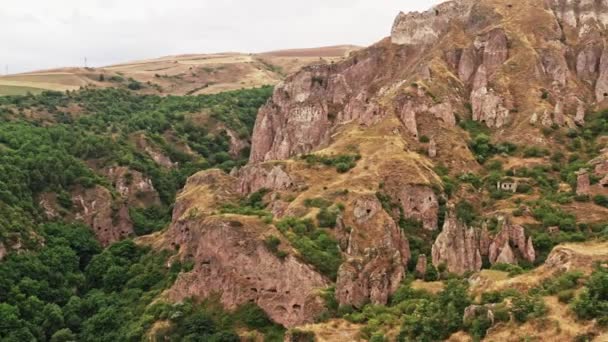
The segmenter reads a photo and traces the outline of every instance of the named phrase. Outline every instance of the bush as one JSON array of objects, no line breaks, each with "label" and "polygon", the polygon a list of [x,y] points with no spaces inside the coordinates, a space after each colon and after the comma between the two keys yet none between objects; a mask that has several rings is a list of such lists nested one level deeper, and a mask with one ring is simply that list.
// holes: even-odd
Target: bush
[{"label": "bush", "polygon": [[338,246],[338,242],[325,232],[317,228],[311,220],[302,220],[288,217],[280,221],[276,224],[277,228],[284,234],[291,243],[299,252],[302,259],[307,263],[315,267],[318,271],[335,280],[337,276],[338,269],[342,262],[342,255]]},{"label": "bush", "polygon": [[457,203],[456,208],[456,215],[459,220],[466,224],[470,226],[478,217],[477,211],[475,209],[472,204],[464,200]]},{"label": "bush", "polygon": [[557,293],[558,300],[562,303],[567,304],[571,302],[574,297],[575,293],[575,291],[573,290],[564,290]]},{"label": "bush", "polygon": [[301,158],[306,161],[309,165],[322,164],[328,166],[334,166],[339,173],[343,173],[347,172],[356,166],[357,161],[361,159],[361,156],[357,154],[353,155],[343,155],[329,156],[309,154],[310,155],[303,155]]},{"label": "bush", "polygon": [[319,227],[326,228],[334,228],[337,223],[337,219],[340,213],[340,209],[336,207],[330,208],[322,208],[316,216],[318,221]]},{"label": "bush", "polygon": [[608,321],[608,268],[597,266],[589,279],[585,288],[572,304],[572,308],[578,318],[587,320],[597,318],[601,319],[597,322],[606,325]]},{"label": "bush", "polygon": [[307,207],[312,208],[310,207],[319,208],[325,208],[330,207],[332,203],[329,201],[325,199],[321,198],[314,198],[310,199],[305,199],[303,204]]},{"label": "bush", "polygon": [[523,323],[531,319],[538,318],[543,316],[547,314],[547,309],[542,297],[526,295],[514,297],[512,304],[512,312],[513,316],[518,322]]},{"label": "bush", "polygon": [[608,196],[598,195],[596,195],[593,200],[594,200],[594,203],[600,206],[602,206],[608,208]]},{"label": "bush", "polygon": [[512,277],[524,273],[524,271],[520,266],[516,265],[501,263],[497,263],[492,266],[491,269],[494,270],[506,272]]},{"label": "bush", "polygon": [[278,237],[271,235],[266,238],[264,242],[267,249],[273,253],[276,256],[281,259],[283,259],[288,255],[286,252],[279,250],[279,247],[281,243],[281,241]]}]

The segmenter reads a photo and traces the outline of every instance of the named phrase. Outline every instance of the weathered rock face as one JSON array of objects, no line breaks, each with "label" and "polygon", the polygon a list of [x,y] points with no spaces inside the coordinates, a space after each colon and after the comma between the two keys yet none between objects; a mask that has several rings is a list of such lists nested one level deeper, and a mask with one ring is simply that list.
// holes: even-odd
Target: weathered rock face
[{"label": "weathered rock face", "polygon": [[427,265],[428,263],[426,255],[422,254],[423,255],[419,255],[416,266],[415,271],[417,276],[422,277],[424,277],[426,273],[427,269]]},{"label": "weathered rock face", "polygon": [[517,249],[519,256],[530,262],[535,262],[536,256],[531,237],[526,238],[524,227],[517,225],[511,224],[508,219],[499,216],[499,224],[501,227],[499,232],[490,243],[488,253],[489,261],[493,264],[498,263],[517,264],[518,259],[512,249],[512,247]]},{"label": "weathered rock face", "polygon": [[437,238],[432,247],[432,259],[433,265],[438,266],[444,264],[449,272],[461,274],[471,271],[477,271],[481,270],[482,264],[482,259],[476,234],[474,229],[468,228],[462,223],[458,221],[452,208],[448,209],[442,232]]},{"label": "weathered rock face", "polygon": [[432,230],[436,230],[438,221],[439,209],[439,203],[437,197],[432,188],[424,185],[414,185],[410,184],[402,185],[394,180],[387,180],[385,187],[390,196],[398,201],[403,209],[404,216],[407,218],[422,221],[424,229]]},{"label": "weathered rock face", "polygon": [[605,243],[596,244],[582,245],[578,246],[569,244],[557,246],[553,249],[543,265],[553,273],[561,273],[576,270],[587,272],[592,271],[592,266],[596,262],[605,262],[607,255],[608,245]]},{"label": "weathered rock face", "polygon": [[482,264],[482,257],[488,257],[490,264],[502,263],[517,264],[520,258],[534,263],[536,255],[531,237],[526,237],[524,227],[517,225],[511,224],[507,218],[499,217],[499,232],[491,238],[485,223],[480,232],[468,227],[457,220],[451,207],[448,211],[442,232],[437,238],[432,248],[434,266],[445,264],[450,272],[461,274],[470,271],[480,271]]},{"label": "weathered rock face", "polygon": [[505,32],[501,29],[495,29],[486,34],[478,36],[462,57],[459,63],[459,74],[463,82],[468,82],[473,74],[475,75],[472,83],[471,100],[473,120],[477,121],[484,122],[490,127],[495,127],[499,128],[507,124],[510,118],[509,111],[504,105],[504,97],[496,92],[489,86],[489,82],[494,74],[502,65],[507,59],[509,54],[508,47],[508,40]]},{"label": "weathered rock face", "polygon": [[409,243],[388,213],[384,211],[377,198],[372,195],[366,195],[354,201],[351,213],[345,217],[344,226],[352,227],[348,235],[348,241],[344,251],[348,258],[340,267],[336,284],[336,298],[341,304],[359,307],[370,301],[376,304],[386,304],[389,296],[396,291],[405,275],[405,267],[410,257]]},{"label": "weathered rock face", "polygon": [[118,192],[130,205],[144,207],[154,205],[160,205],[160,199],[158,194],[152,183],[151,179],[144,177],[142,173],[130,169],[126,167],[111,167],[104,171],[104,173],[112,183],[114,187]]},{"label": "weathered rock face", "polygon": [[[272,320],[288,327],[313,322],[315,317],[323,310],[324,304],[317,294],[321,288],[327,287],[329,282],[307,265],[290,256],[282,260],[277,257],[266,248],[262,239],[265,228],[254,222],[244,222],[214,217],[207,217],[199,219],[178,221],[173,223],[170,234],[173,242],[180,246],[180,254],[189,256],[195,263],[194,269],[188,273],[182,273],[168,293],[170,299],[177,301],[192,297],[205,298],[213,294],[220,294],[220,300],[225,307],[232,309],[242,304],[253,302],[265,311]],[[281,236],[279,232],[267,231],[269,235]]]},{"label": "weathered rock face", "polygon": [[434,158],[437,157],[437,145],[434,139],[431,139],[429,143],[428,151],[428,155],[430,158]]},{"label": "weathered rock face", "polygon": [[269,164],[258,164],[256,165],[249,165],[240,170],[237,175],[239,184],[239,192],[243,194],[248,194],[262,189],[277,190],[285,190],[295,186],[297,182],[285,171],[285,167],[281,165]]},{"label": "weathered rock face", "polygon": [[282,239],[281,249],[286,252],[291,250],[289,242],[281,238],[282,234],[271,225],[266,225],[257,218],[231,215],[215,216],[216,209],[223,203],[235,201],[239,198],[239,185],[236,179],[218,170],[201,171],[189,178],[185,187],[178,197],[173,214],[173,221],[168,231],[164,236],[164,247],[178,250],[182,258],[191,260],[196,264],[191,272],[181,274],[168,292],[169,298],[176,301],[191,297],[206,298],[214,294],[218,294],[223,305],[230,309],[249,302],[255,303],[267,313],[272,320],[288,327],[311,322],[324,308],[323,302],[319,297],[320,290],[328,286],[330,282],[311,267],[290,254],[283,260],[267,249],[264,241],[269,236],[274,236]]},{"label": "weathered rock face", "polygon": [[237,133],[229,129],[225,130],[230,140],[230,147],[229,152],[231,156],[236,157],[240,156],[243,150],[249,147],[249,142],[246,140],[240,138]]},{"label": "weathered rock face", "polygon": [[591,191],[591,186],[590,177],[588,171],[583,169],[584,170],[580,170],[577,174],[577,187],[576,191],[577,195],[581,196],[590,195]]},{"label": "weathered rock face", "polygon": [[373,70],[377,68],[378,57],[369,56],[359,61],[352,60],[339,66],[322,65],[306,68],[277,86],[271,99],[259,112],[252,138],[251,162],[285,159],[298,154],[307,153],[327,142],[333,126],[342,122],[357,120],[363,123],[371,123],[384,113],[379,108],[367,105],[371,99],[362,89],[362,83],[371,82],[373,77]]},{"label": "weathered rock face", "polygon": [[343,263],[338,272],[338,279],[336,283],[336,297],[341,305],[352,305],[356,307],[361,307],[368,302],[376,304],[386,304],[390,295],[395,292],[398,288],[405,275],[405,268],[401,260],[401,255],[397,253],[390,254],[388,250],[377,249],[369,253],[362,258],[352,258]]},{"label": "weathered rock face", "polygon": [[176,164],[158,148],[154,146],[150,143],[143,133],[142,135],[138,135],[135,139],[135,143],[138,149],[143,151],[147,154],[160,166],[167,168],[173,168]]},{"label": "weathered rock face", "polygon": [[472,2],[468,1],[448,1],[422,13],[400,13],[394,22],[391,34],[391,40],[394,44],[407,45],[426,45],[434,43],[448,30],[451,20],[463,20],[471,10]]},{"label": "weathered rock face", "polygon": [[608,25],[608,19],[605,14],[608,12],[608,4],[602,1],[578,0],[547,0],[546,2],[562,25],[566,25],[573,29],[577,29],[579,36],[583,37],[595,34],[600,25],[604,26]]},{"label": "weathered rock face", "polygon": [[74,191],[72,199],[75,209],[77,220],[81,220],[86,224],[91,227],[97,238],[103,246],[116,242],[133,235],[133,226],[129,214],[129,210],[126,203],[117,203],[118,207],[116,210],[110,191],[102,186],[96,186],[92,188]]}]

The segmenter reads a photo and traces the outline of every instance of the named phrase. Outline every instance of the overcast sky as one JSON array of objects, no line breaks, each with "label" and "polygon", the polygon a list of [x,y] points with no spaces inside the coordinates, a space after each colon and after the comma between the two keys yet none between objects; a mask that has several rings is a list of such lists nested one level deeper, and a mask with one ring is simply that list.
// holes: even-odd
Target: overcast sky
[{"label": "overcast sky", "polygon": [[368,45],[389,35],[393,20],[399,11],[424,10],[442,0],[312,0],[300,1],[278,0],[1,0],[0,11],[1,67],[8,65],[11,73],[65,66],[82,66],[84,57],[88,58],[89,66],[101,66],[132,60],[187,53],[205,53],[231,51],[252,52],[343,44]]}]

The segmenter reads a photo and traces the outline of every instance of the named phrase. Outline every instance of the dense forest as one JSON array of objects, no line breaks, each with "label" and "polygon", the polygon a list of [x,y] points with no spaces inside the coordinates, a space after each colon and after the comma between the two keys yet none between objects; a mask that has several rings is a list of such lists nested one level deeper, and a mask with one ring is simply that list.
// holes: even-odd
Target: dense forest
[{"label": "dense forest", "polygon": [[[46,92],[39,95],[0,97],[0,243],[11,251],[0,264],[0,341],[137,341],[142,339],[156,321],[171,322],[170,328],[161,329],[155,334],[176,340],[199,341],[238,341],[234,322],[266,332],[268,336],[282,336],[282,330],[270,322],[259,308],[248,305],[232,313],[225,313],[212,301],[201,304],[185,303],[174,305],[152,301],[173,282],[180,271],[192,266],[174,263],[167,269],[168,252],[154,252],[129,240],[117,243],[104,250],[96,240],[89,227],[77,222],[68,222],[61,217],[48,221],[38,203],[38,195],[48,192],[56,193],[58,200],[68,212],[71,206],[69,192],[76,187],[88,188],[99,185],[116,192],[112,183],[99,171],[106,166],[124,166],[141,173],[151,180],[161,199],[161,207],[133,208],[131,215],[138,235],[164,228],[168,222],[175,196],[190,175],[203,169],[218,168],[227,171],[246,162],[248,154],[246,147],[237,156],[229,154],[230,140],[226,130],[234,132],[245,141],[250,138],[257,111],[272,93],[271,86],[214,95],[161,97],[139,95],[123,89],[86,89],[68,93]],[[143,135],[176,164],[169,169],[158,164],[133,141],[136,134]]]}]

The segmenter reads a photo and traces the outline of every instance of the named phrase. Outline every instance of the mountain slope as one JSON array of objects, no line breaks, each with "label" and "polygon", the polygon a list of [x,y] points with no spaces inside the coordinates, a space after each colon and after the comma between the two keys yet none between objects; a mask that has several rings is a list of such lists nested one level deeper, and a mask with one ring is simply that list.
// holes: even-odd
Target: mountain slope
[{"label": "mountain slope", "polygon": [[[239,185],[223,203],[232,210],[217,211],[203,203],[191,215],[174,215],[172,226],[161,244],[179,246],[180,256],[194,259],[197,284],[187,295],[206,295],[204,289],[214,276],[234,267],[222,256],[227,250],[200,259],[190,251],[199,236],[215,226],[195,223],[180,231],[189,221],[229,220],[237,226],[253,225],[247,215],[257,216],[257,250],[270,238],[277,242],[265,247],[278,253],[275,258],[297,258],[311,265],[334,285],[333,299],[341,306],[363,311],[388,304],[408,274],[426,279],[447,278],[449,273],[462,277],[485,268],[530,269],[543,264],[554,246],[566,241],[591,240],[605,236],[605,225],[608,219],[605,159],[606,112],[601,111],[604,105],[604,42],[607,5],[598,2],[526,0],[515,3],[499,0],[449,1],[423,13],[400,14],[395,21],[391,36],[336,63],[304,67],[277,86],[269,102],[260,110],[254,129],[249,163],[226,181]],[[293,285],[283,284],[260,291],[254,279],[237,277],[244,295],[236,300],[260,302],[271,318],[287,326],[310,322],[318,310],[317,301],[295,300],[313,295],[323,296],[323,289],[303,288],[294,301],[272,294],[298,291]],[[432,323],[442,327],[426,337],[431,340],[447,338],[454,330],[463,329],[462,316],[466,303],[455,303],[454,308],[443,319],[459,323],[406,321],[401,331],[402,338],[420,338],[414,327]],[[441,296],[420,315],[436,318],[436,305],[448,305]],[[197,185],[208,190],[212,176],[197,174]],[[324,259],[337,243],[342,260]],[[531,294],[517,299],[524,303],[542,303]],[[223,295],[220,300],[228,306],[233,305],[235,296]],[[462,296],[450,291],[465,291],[456,286],[442,296]],[[246,196],[261,198],[252,209]],[[354,320],[375,323],[376,315]],[[320,234],[327,243],[314,243]],[[387,327],[373,326],[381,333]],[[340,267],[323,269],[335,263]],[[218,196],[223,189],[212,189]]]},{"label": "mountain slope", "polygon": [[137,61],[98,68],[65,68],[4,76],[0,76],[0,95],[13,95],[24,94],[29,91],[35,93],[44,90],[53,90],[57,91],[76,90],[81,87],[90,86],[105,88],[118,86],[136,88],[139,92],[147,94],[164,94],[183,95],[210,94],[227,91],[277,84],[287,75],[306,65],[336,61],[340,60],[358,48],[354,46],[333,46],[329,47],[275,51],[257,54],[225,53],[213,54],[195,54],[163,57],[155,59]]}]

